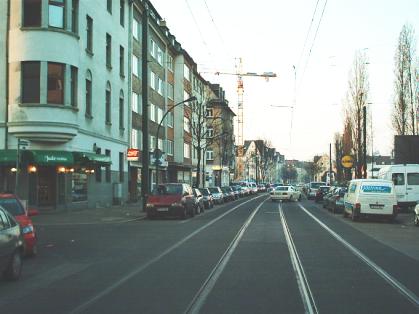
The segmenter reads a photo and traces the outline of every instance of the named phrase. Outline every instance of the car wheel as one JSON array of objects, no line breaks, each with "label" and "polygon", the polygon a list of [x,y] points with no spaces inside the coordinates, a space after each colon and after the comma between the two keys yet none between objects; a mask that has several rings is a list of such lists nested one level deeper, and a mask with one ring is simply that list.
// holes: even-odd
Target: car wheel
[{"label": "car wheel", "polygon": [[180,218],[182,219],[186,219],[187,217],[187,210],[186,206],[183,206],[182,210],[181,208],[181,213]]},{"label": "car wheel", "polygon": [[298,201],[301,201],[301,197],[302,199],[301,195],[301,193],[298,198]]},{"label": "car wheel", "polygon": [[4,275],[7,280],[17,280],[20,276],[22,267],[22,263],[21,252],[17,249],[13,254],[5,271]]}]

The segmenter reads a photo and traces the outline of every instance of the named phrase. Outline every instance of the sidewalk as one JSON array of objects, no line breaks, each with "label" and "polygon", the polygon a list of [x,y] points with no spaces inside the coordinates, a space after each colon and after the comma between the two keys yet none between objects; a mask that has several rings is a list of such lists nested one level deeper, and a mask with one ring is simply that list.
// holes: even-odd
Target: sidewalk
[{"label": "sidewalk", "polygon": [[121,206],[114,206],[107,208],[96,208],[73,211],[62,211],[43,213],[42,212],[37,216],[31,217],[35,225],[42,225],[46,226],[51,225],[72,225],[116,223],[120,223],[144,219],[146,218],[146,213],[141,210],[141,204],[126,204]]}]

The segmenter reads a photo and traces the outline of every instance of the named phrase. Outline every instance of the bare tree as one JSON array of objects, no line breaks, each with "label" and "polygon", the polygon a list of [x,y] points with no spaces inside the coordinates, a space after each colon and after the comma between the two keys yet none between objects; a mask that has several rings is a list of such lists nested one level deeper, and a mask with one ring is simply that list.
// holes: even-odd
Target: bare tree
[{"label": "bare tree", "polygon": [[343,139],[343,135],[339,134],[340,133],[335,133],[334,139],[335,157],[336,169],[336,173],[337,177],[336,178],[338,182],[342,182],[343,178],[343,174],[344,170],[341,162],[343,155],[344,157]]},{"label": "bare tree", "polygon": [[362,152],[363,148],[362,137],[363,127],[362,129],[363,112],[363,108],[367,103],[369,88],[368,77],[366,69],[366,56],[364,52],[358,51],[355,56],[353,67],[350,73],[349,88],[347,98],[347,114],[351,121],[352,131],[352,149],[354,154],[356,167],[355,169],[356,177],[361,179],[362,175]]},{"label": "bare tree", "polygon": [[[352,120],[348,111],[345,111],[344,120],[344,128],[342,136],[342,149],[343,155],[347,155],[352,156],[353,154],[353,145],[354,145],[353,141]],[[344,173],[344,177],[345,181],[350,179],[351,169],[349,169],[345,168]]]},{"label": "bare tree", "polygon": [[395,132],[399,135],[418,134],[418,130],[416,128],[416,110],[418,102],[415,93],[417,93],[417,79],[415,78],[417,70],[417,64],[415,67],[415,43],[414,30],[410,24],[404,24],[400,32],[395,57],[395,84],[394,82],[395,95],[392,122]]}]

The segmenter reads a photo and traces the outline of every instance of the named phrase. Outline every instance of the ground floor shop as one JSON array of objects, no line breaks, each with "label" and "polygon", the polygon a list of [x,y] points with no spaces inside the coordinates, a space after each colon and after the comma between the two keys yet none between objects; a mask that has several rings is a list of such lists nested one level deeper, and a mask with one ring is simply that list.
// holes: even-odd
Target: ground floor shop
[{"label": "ground floor shop", "polygon": [[28,204],[41,210],[72,209],[80,209],[111,206],[116,203],[121,203],[127,193],[124,182],[127,175],[124,170],[122,158],[118,169],[112,169],[111,156],[92,153],[44,150],[29,150],[21,151],[18,158],[17,150],[0,150],[0,191],[15,193],[23,200],[27,200]]},{"label": "ground floor shop", "polygon": [[230,171],[228,167],[223,167],[211,165],[207,165],[206,168],[205,178],[206,180],[206,186],[210,187],[217,186],[227,186],[230,184],[231,180],[231,176]]}]

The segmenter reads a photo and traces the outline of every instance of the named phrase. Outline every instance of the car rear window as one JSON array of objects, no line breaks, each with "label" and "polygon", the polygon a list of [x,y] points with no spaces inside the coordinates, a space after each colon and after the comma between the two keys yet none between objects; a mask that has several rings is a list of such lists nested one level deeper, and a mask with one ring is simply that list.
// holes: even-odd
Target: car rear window
[{"label": "car rear window", "polygon": [[317,189],[321,186],[325,184],[321,182],[312,182],[314,183],[310,183],[310,188],[315,189]]},{"label": "car rear window", "polygon": [[275,190],[280,191],[288,191],[289,187],[283,186],[279,186],[275,188]]},{"label": "car rear window", "polygon": [[20,215],[24,215],[25,213],[24,209],[18,201],[17,199],[11,198],[3,198],[5,199],[0,199],[0,206],[4,207],[8,212],[14,216]]},{"label": "car rear window", "polygon": [[407,176],[407,184],[410,185],[419,185],[419,173],[408,173]]},{"label": "car rear window", "polygon": [[182,194],[182,185],[160,185],[158,188],[153,191],[153,195],[177,195]]},{"label": "car rear window", "polygon": [[209,195],[209,191],[206,189],[199,189],[201,193],[205,196],[208,196]]},{"label": "car rear window", "polygon": [[375,194],[387,194],[391,193],[392,189],[392,187],[387,185],[372,185],[364,184],[366,185],[362,185],[361,188],[362,193]]},{"label": "car rear window", "polygon": [[221,192],[217,189],[219,188],[210,188],[208,189],[212,192],[210,193],[218,193]]}]

